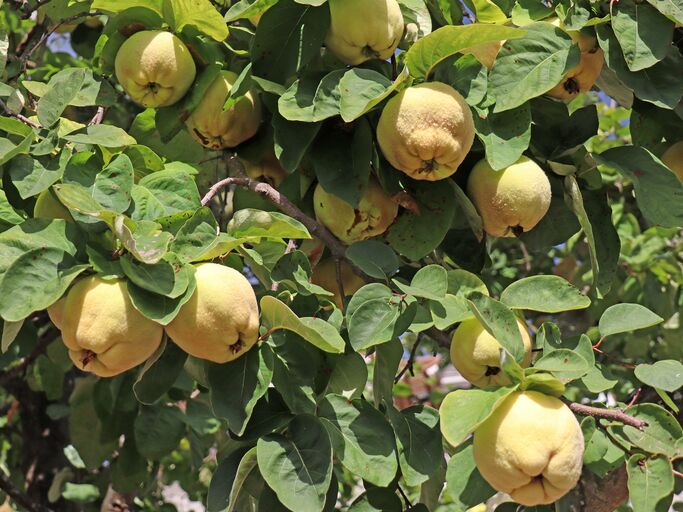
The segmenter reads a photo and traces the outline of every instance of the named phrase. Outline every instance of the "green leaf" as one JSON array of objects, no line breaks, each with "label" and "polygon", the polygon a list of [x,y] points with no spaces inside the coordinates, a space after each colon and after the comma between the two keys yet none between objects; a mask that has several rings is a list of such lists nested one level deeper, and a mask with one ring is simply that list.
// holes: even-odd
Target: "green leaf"
[{"label": "green leaf", "polygon": [[208,373],[211,395],[211,404],[216,416],[226,420],[229,429],[239,436],[243,435],[256,403],[267,391],[273,377],[273,356],[271,350],[265,345],[261,345],[249,351],[234,361],[222,365],[214,364],[209,365]]},{"label": "green leaf", "polygon": [[663,512],[668,510],[671,503],[674,486],[674,479],[671,461],[662,455],[650,458],[643,454],[635,454],[629,458],[626,466],[628,477],[629,498],[635,511],[642,512]]},{"label": "green leaf", "polygon": [[99,490],[95,485],[89,484],[76,484],[69,482],[65,483],[61,496],[65,499],[79,503],[92,503],[98,500],[100,496]]},{"label": "green leaf", "polygon": [[415,188],[410,193],[419,206],[419,213],[406,210],[402,211],[397,219],[388,231],[387,240],[390,246],[400,254],[415,262],[426,256],[442,243],[451,227],[456,210],[455,192],[447,179],[442,182],[416,182],[412,184]]},{"label": "green leaf", "polygon": [[474,292],[468,295],[468,302],[472,312],[485,328],[500,344],[503,348],[509,352],[518,363],[521,363],[524,358],[524,347],[518,324],[515,315],[506,305],[487,296],[479,292]]},{"label": "green leaf", "polygon": [[170,261],[162,260],[154,264],[146,264],[135,260],[128,254],[122,256],[120,260],[121,266],[127,277],[137,286],[153,293],[176,299],[185,293],[189,284],[191,277],[194,273],[193,267],[186,265],[181,265],[176,261],[172,260]]},{"label": "green leaf", "polygon": [[559,379],[565,382],[580,378],[587,374],[591,367],[584,357],[578,353],[567,349],[561,348],[546,354],[534,363],[534,369],[547,371],[551,373]]},{"label": "green leaf", "polygon": [[140,411],[134,422],[134,435],[139,452],[148,459],[157,460],[166,455],[176,448],[184,435],[186,429],[182,413],[175,407],[160,405],[141,407]]},{"label": "green leaf", "polygon": [[373,135],[371,126],[367,120],[362,119],[355,123],[353,131],[342,129],[330,129],[323,132],[317,137],[310,152],[311,163],[321,186],[326,191],[337,196],[347,202],[355,208],[362,197],[367,185],[370,174],[373,149]]},{"label": "green leaf", "polygon": [[560,83],[565,73],[579,64],[580,51],[564,31],[546,22],[539,22],[526,27],[527,31],[525,38],[506,41],[499,53],[489,77],[489,92],[496,100],[494,114],[516,108],[533,98],[542,95]]},{"label": "green leaf", "polygon": [[406,63],[411,75],[415,78],[425,80],[431,73],[437,64],[450,56],[460,52],[465,49],[487,43],[521,38],[525,36],[527,32],[515,28],[486,24],[474,24],[442,27],[416,42],[406,54]]},{"label": "green leaf", "polygon": [[611,25],[622,49],[623,55],[628,67],[632,71],[639,71],[651,67],[666,57],[673,38],[674,23],[668,19],[647,3],[626,2],[615,6],[612,13]]},{"label": "green leaf", "polygon": [[162,13],[162,6],[163,0],[94,0],[90,8],[94,10],[101,10],[115,14],[130,8],[138,6],[143,6],[160,14]]},{"label": "green leaf", "polygon": [[373,396],[373,400],[376,407],[380,407],[383,401],[387,403],[391,403],[393,399],[393,393],[394,379],[398,372],[398,368],[403,356],[404,350],[400,340],[394,339],[386,343],[380,345],[375,348],[375,359],[372,378]]},{"label": "green leaf", "polygon": [[493,169],[500,170],[516,163],[529,146],[532,131],[531,122],[531,110],[528,103],[524,103],[516,108],[497,113],[491,111],[477,109],[478,115],[473,116],[476,133],[484,145],[486,153],[486,159]]},{"label": "green leaf", "polygon": [[320,404],[318,413],[331,438],[335,453],[344,467],[354,474],[375,485],[382,487],[387,486],[395,477],[398,467],[394,434],[390,425],[381,413],[366,401],[362,399],[351,401],[339,395],[327,395]]},{"label": "green leaf", "polygon": [[371,277],[378,279],[386,279],[396,273],[400,265],[400,260],[394,251],[384,243],[376,240],[365,240],[351,244],[346,251],[346,257],[356,266]]},{"label": "green leaf", "polygon": [[133,386],[133,390],[138,401],[146,405],[151,405],[157,402],[169,391],[180,374],[187,359],[187,354],[175,344],[164,340],[155,353],[146,361]]},{"label": "green leaf", "polygon": [[387,411],[389,419],[395,432],[400,466],[402,475],[409,486],[418,486],[427,480],[438,469],[442,455],[442,442],[439,427],[439,414],[435,409],[425,406],[412,406],[400,411],[389,405]]},{"label": "green leaf", "polygon": [[332,365],[332,369],[327,386],[327,393],[337,394],[349,399],[353,399],[360,398],[364,392],[368,377],[368,369],[364,359],[359,353],[350,353],[343,355],[333,355],[328,358]]},{"label": "green leaf", "polygon": [[344,75],[345,70],[335,70],[321,78],[319,75],[308,75],[294,83],[278,100],[278,111],[288,121],[314,122],[321,121],[340,114],[339,105],[340,94],[339,85],[341,79]]},{"label": "green leaf", "polygon": [[661,360],[651,364],[640,364],[635,369],[635,376],[642,382],[647,385],[669,392],[674,392],[683,386],[683,365],[680,361],[672,360]]},{"label": "green leaf", "polygon": [[663,319],[645,307],[638,304],[616,304],[606,309],[600,318],[599,325],[600,333],[602,337],[620,333],[629,332],[650,327],[663,322]]},{"label": "green leaf", "polygon": [[446,475],[447,493],[462,510],[466,510],[479,504],[484,502],[494,495],[496,492],[486,481],[481,475],[474,461],[473,448],[472,440],[468,441],[457,447],[455,451],[449,460]]},{"label": "green leaf", "polygon": [[268,10],[268,15],[262,18],[252,44],[250,52],[254,75],[279,83],[283,83],[305,66],[314,58],[318,56],[329,26],[329,10],[328,6],[316,7],[302,5],[291,0],[281,0]]},{"label": "green leaf", "polygon": [[347,512],[389,512],[402,510],[402,504],[400,499],[393,490],[385,488],[371,488],[354,500]]},{"label": "green leaf", "polygon": [[232,5],[225,16],[226,22],[231,22],[240,19],[248,18],[262,13],[269,9],[272,5],[276,4],[278,0],[240,0]]},{"label": "green leaf", "polygon": [[170,233],[161,230],[160,225],[155,222],[149,221],[144,221],[136,222],[122,215],[115,217],[114,226],[114,231],[117,237],[125,248],[138,260],[144,263],[151,264],[157,263],[165,256],[168,251],[168,247],[172,237]]},{"label": "green leaf", "polygon": [[189,301],[196,289],[196,281],[193,273],[189,281],[187,288],[182,295],[174,299],[154,293],[137,286],[131,282],[128,283],[128,291],[132,302],[135,308],[148,318],[162,325],[168,325],[176,316],[183,305]]},{"label": "green leaf", "polygon": [[500,300],[509,307],[515,309],[524,309],[550,313],[555,313],[573,310],[584,309],[590,306],[591,300],[562,277],[548,275],[546,276],[534,276],[515,281],[502,292]]},{"label": "green leaf", "polygon": [[456,447],[462,443],[468,435],[472,433],[479,425],[485,421],[509,394],[515,391],[516,387],[502,387],[500,388],[456,390],[446,396],[439,410],[441,431],[447,442]]},{"label": "green leaf", "polygon": [[648,0],[650,4],[654,6],[657,10],[666,16],[673,18],[678,24],[683,24],[683,5],[677,0]]},{"label": "green leaf", "polygon": [[393,82],[380,73],[371,69],[353,68],[345,72],[338,85],[339,97],[338,107],[340,115],[345,122],[349,123],[361,117],[378,105],[410,77],[408,68],[404,67]]},{"label": "green leaf", "polygon": [[18,321],[27,317],[32,313],[46,308],[56,302],[64,293],[73,280],[81,273],[88,268],[88,265],[78,265],[70,255],[58,248],[47,247],[27,251],[12,262],[5,272],[0,283],[0,316],[6,321]]},{"label": "green leaf", "polygon": [[249,209],[243,209],[236,212],[228,225],[228,233],[236,238],[245,237],[261,237],[271,239],[293,238],[300,239],[310,239],[311,237],[304,225],[292,218],[277,212],[267,212],[259,210]]},{"label": "green leaf", "polygon": [[400,312],[398,305],[389,302],[383,299],[378,299],[365,302],[356,309],[351,316],[347,314],[348,322],[349,338],[352,346],[357,352],[388,341],[393,337],[394,327],[399,316]]},{"label": "green leaf", "polygon": [[439,300],[445,298],[448,285],[447,272],[441,265],[429,265],[418,270],[412,279],[410,285],[406,285],[395,279],[393,281],[398,288],[406,294],[416,297],[434,300]]},{"label": "green leaf", "polygon": [[651,223],[669,227],[678,227],[683,225],[683,185],[671,171],[656,157],[645,148],[634,146],[620,146],[608,150],[598,155],[594,155],[599,163],[614,168],[627,178],[632,181],[634,187],[639,208],[643,214]]},{"label": "green leaf", "polygon": [[175,253],[181,262],[188,263],[196,260],[216,244],[218,237],[218,226],[212,211],[206,206],[195,211],[191,218],[186,221],[176,233],[174,239],[171,243],[169,250]]},{"label": "green leaf", "polygon": [[628,414],[648,423],[642,430],[628,425],[621,427],[616,427],[617,431],[621,431],[626,439],[639,448],[649,453],[662,454],[672,458],[677,454],[676,442],[683,437],[683,429],[674,416],[661,406],[654,404],[644,403],[629,408]]},{"label": "green leaf", "polygon": [[289,172],[294,172],[299,166],[314,139],[315,139],[323,123],[309,123],[288,121],[277,112],[275,112],[272,119],[274,144],[275,153],[283,168]]},{"label": "green leaf", "polygon": [[167,168],[161,171],[157,171],[141,179],[133,190],[133,211],[131,215],[134,220],[155,220],[160,217],[196,209],[201,206],[197,186],[190,173],[183,169]]},{"label": "green leaf", "polygon": [[84,82],[86,74],[86,68],[67,68],[56,73],[50,80],[47,86],[47,91],[38,102],[36,106],[36,111],[39,121],[44,127],[49,128],[58,121],[62,113],[80,90]]},{"label": "green leaf", "polygon": [[85,133],[78,133],[65,136],[64,139],[74,143],[98,145],[107,148],[116,148],[133,145],[138,142],[124,130],[116,126],[99,124],[101,125],[93,125],[89,126],[85,129]]},{"label": "green leaf", "polygon": [[270,487],[277,495],[279,501],[291,510],[323,511],[332,474],[332,448],[328,434],[316,417],[308,415],[301,415],[294,418],[289,425],[286,437],[280,434],[271,434],[258,440],[257,447],[257,454],[259,470]]},{"label": "green leaf", "polygon": [[[243,448],[237,448],[219,462],[212,476],[208,490],[206,504],[207,512],[224,512],[228,506],[240,464],[247,450]],[[255,452],[255,447],[251,449]]]},{"label": "green leaf", "polygon": [[301,337],[289,332],[283,333],[275,333],[269,341],[274,353],[273,386],[281,396],[283,401],[287,404],[287,408],[295,414],[300,413],[315,414],[317,406],[318,394],[318,386],[316,379],[323,368],[323,353],[312,345],[304,342]]},{"label": "green leaf", "polygon": [[60,158],[56,158],[49,161],[46,166],[39,160],[26,155],[19,155],[11,160],[9,167],[9,175],[12,179],[12,183],[17,189],[22,199],[34,196],[47,189],[62,177],[66,163],[62,157],[69,154],[65,151],[61,153]]},{"label": "green leaf", "polygon": [[173,27],[175,32],[180,32],[187,26],[193,27],[217,41],[223,41],[229,36],[228,28],[222,16],[209,0],[165,0],[162,5],[162,13],[167,22]]},{"label": "green leaf", "polygon": [[294,332],[313,345],[326,352],[337,353],[344,353],[345,343],[335,328],[327,322],[319,318],[305,317],[300,318],[285,304],[272,296],[264,296],[260,302],[262,318],[262,324],[271,332],[282,329]]},{"label": "green leaf", "polygon": [[621,47],[609,24],[598,24],[596,30],[599,44],[604,53],[607,66],[616,73],[618,80],[635,94],[638,98],[663,108],[672,110],[677,106],[683,95],[683,76],[675,72],[683,66],[683,57],[673,45],[669,47],[667,56],[655,65],[649,68],[635,72],[630,71],[624,58]]}]

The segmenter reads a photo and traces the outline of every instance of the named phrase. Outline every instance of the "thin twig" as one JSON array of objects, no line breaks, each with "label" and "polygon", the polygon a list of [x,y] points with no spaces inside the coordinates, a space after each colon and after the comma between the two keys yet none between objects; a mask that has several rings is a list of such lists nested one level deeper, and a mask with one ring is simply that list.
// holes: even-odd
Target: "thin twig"
[{"label": "thin twig", "polygon": [[584,416],[592,416],[598,418],[602,418],[614,420],[622,423],[626,425],[632,426],[641,430],[647,426],[647,422],[638,419],[632,416],[626,414],[620,410],[614,409],[607,409],[589,406],[572,402],[566,402],[569,408],[577,414]]},{"label": "thin twig", "polygon": [[336,279],[342,305],[344,310],[346,309],[346,295],[343,282],[341,266],[342,262],[341,258],[335,258],[335,263]]},{"label": "thin twig", "polygon": [[683,478],[683,473],[679,472],[680,471],[673,470],[673,475],[679,478]]},{"label": "thin twig", "polygon": [[401,487],[400,484],[397,484],[397,488],[404,501],[407,510],[408,509],[412,506],[412,504],[405,492]]},{"label": "thin twig", "polygon": [[21,122],[33,128],[41,130],[42,126],[22,115],[12,111],[3,100],[0,100],[0,106],[4,111],[7,115],[15,118]]},{"label": "thin twig", "polygon": [[51,327],[47,332],[43,334],[35,347],[31,353],[25,357],[17,364],[5,372],[0,374],[0,386],[4,385],[8,382],[23,375],[27,367],[31,365],[40,355],[44,353],[50,343],[56,338],[57,330]]},{"label": "thin twig", "polygon": [[0,488],[13,500],[19,505],[29,512],[52,512],[52,510],[38,503],[32,501],[18,489],[6,474],[2,471],[0,471]]},{"label": "thin twig", "polygon": [[421,336],[418,336],[417,340],[415,341],[411,350],[409,358],[406,363],[406,364],[396,376],[393,383],[398,383],[408,370],[412,374],[410,375],[414,376],[414,365],[417,349],[419,345],[422,338]]},{"label": "thin twig", "polygon": [[446,348],[450,348],[451,342],[451,337],[445,332],[433,326],[423,332],[438,343],[441,347]]},{"label": "thin twig", "polygon": [[88,124],[88,126],[98,125],[102,123],[104,116],[105,112],[105,108],[102,106],[98,106],[97,110],[95,114]]}]

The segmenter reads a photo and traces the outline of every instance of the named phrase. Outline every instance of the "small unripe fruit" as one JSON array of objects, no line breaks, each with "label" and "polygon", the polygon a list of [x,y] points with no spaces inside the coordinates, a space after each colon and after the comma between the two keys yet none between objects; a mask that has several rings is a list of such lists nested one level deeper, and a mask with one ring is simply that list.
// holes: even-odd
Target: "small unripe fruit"
[{"label": "small unripe fruit", "polygon": [[669,147],[664,153],[661,158],[662,162],[683,182],[683,141],[680,141]]}]

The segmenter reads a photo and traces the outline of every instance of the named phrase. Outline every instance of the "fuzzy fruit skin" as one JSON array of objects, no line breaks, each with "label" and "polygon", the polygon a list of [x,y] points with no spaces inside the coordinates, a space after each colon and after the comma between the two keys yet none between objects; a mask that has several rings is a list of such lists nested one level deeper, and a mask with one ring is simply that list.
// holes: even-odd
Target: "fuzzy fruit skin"
[{"label": "fuzzy fruit skin", "polygon": [[237,270],[222,265],[211,263],[203,263],[196,266],[196,290],[188,302],[182,306],[177,316],[166,327],[166,332],[177,345],[187,353],[198,358],[220,363],[225,363],[236,359],[249,350],[258,341],[259,317],[257,301],[252,287],[248,280]]},{"label": "fuzzy fruit skin", "polygon": [[350,65],[358,65],[368,60],[375,59],[385,60],[391,57],[401,41],[404,30],[404,20],[398,2],[394,0],[329,0],[331,22],[325,43],[328,50],[344,63]]},{"label": "fuzzy fruit skin", "polygon": [[62,219],[73,224],[74,220],[68,209],[54,197],[49,188],[38,195],[34,208],[34,218],[53,219]]},{"label": "fuzzy fruit skin", "polygon": [[316,217],[338,238],[345,244],[349,244],[383,234],[394,221],[398,213],[398,206],[386,193],[375,179],[371,178],[365,191],[359,202],[356,210],[349,203],[334,195],[326,192],[319,183],[315,189],[313,200]]},{"label": "fuzzy fruit skin", "polygon": [[260,161],[256,163],[248,161],[244,161],[246,173],[249,178],[268,183],[276,188],[277,188],[288,175],[288,173],[283,169],[274,153],[268,155]]},{"label": "fuzzy fruit skin", "polygon": [[512,237],[533,229],[549,210],[551,199],[551,185],[544,171],[533,161],[523,156],[514,164],[500,171],[494,171],[486,161],[482,160],[475,165],[468,180],[467,188],[468,194],[482,218],[485,230],[489,235],[497,237]]},{"label": "fuzzy fruit skin", "polygon": [[679,141],[668,148],[663,154],[661,158],[662,162],[683,182],[683,141]]},{"label": "fuzzy fruit skin", "polygon": [[[554,98],[566,101],[572,100],[581,93],[585,93],[591,89],[600,75],[604,64],[604,51],[598,47],[597,38],[584,34],[579,31],[567,31],[567,33],[579,47],[581,54],[579,64],[565,75],[561,83],[557,85],[548,92],[546,94]],[[563,28],[558,18],[550,22],[557,27]]]},{"label": "fuzzy fruit skin", "polygon": [[[336,271],[336,264],[334,258],[329,258],[319,263],[313,270],[311,277],[311,282],[335,294],[331,299],[339,309],[343,309],[343,302],[338,285]],[[362,278],[356,275],[351,267],[346,261],[341,260],[341,278],[343,285],[345,296],[351,296],[366,284]]]},{"label": "fuzzy fruit skin", "polygon": [[391,165],[414,179],[432,181],[444,179],[454,174],[471,148],[474,140],[474,125],[471,112],[463,97],[449,85],[438,82],[430,82],[408,88],[391,99],[384,108],[377,127],[377,137],[382,152]]},{"label": "fuzzy fruit skin", "polygon": [[57,328],[61,330],[63,322],[64,310],[64,306],[66,302],[66,296],[64,296],[56,302],[47,308],[47,312],[49,317],[52,322]]},{"label": "fuzzy fruit skin", "polygon": [[162,326],[148,319],[135,309],[128,294],[126,281],[122,280],[106,281],[95,275],[80,280],[69,290],[62,308],[61,328],[62,338],[69,351],[69,355],[75,366],[82,370],[90,372],[102,377],[110,377],[128,370],[142,363],[151,356],[161,343],[163,332]]},{"label": "fuzzy fruit skin", "polygon": [[513,392],[475,431],[473,449],[476,465],[485,480],[496,490],[507,493],[518,503],[527,506],[553,503],[573,488],[577,483],[581,475],[584,446],[584,439],[579,423],[566,405],[557,398],[533,391]]},{"label": "fuzzy fruit skin", "polygon": [[178,37],[166,31],[146,31],[136,32],[122,44],[115,58],[115,72],[117,80],[133,101],[146,108],[153,108],[173,105],[185,95],[196,78],[196,66],[188,49]]},{"label": "fuzzy fruit skin", "polygon": [[235,147],[256,134],[261,120],[261,102],[256,94],[251,90],[229,109],[224,111],[223,106],[238,75],[230,71],[222,71],[209,87],[200,103],[186,121],[187,128],[193,137],[201,144],[209,149],[216,150]]},{"label": "fuzzy fruit skin", "polygon": [[[462,322],[453,334],[450,349],[451,361],[461,375],[473,385],[480,388],[491,386],[504,386],[510,384],[509,378],[500,368],[500,344],[483,326],[477,319],[469,319]],[[524,358],[521,364],[523,368],[528,367],[531,361],[531,355],[532,343],[525,323],[518,319],[517,321],[524,346]]]}]

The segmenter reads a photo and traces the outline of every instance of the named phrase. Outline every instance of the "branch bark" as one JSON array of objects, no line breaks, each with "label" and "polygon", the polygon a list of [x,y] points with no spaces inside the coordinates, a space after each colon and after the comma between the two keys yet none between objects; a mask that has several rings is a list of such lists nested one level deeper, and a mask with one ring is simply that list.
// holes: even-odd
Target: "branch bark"
[{"label": "branch bark", "polygon": [[17,504],[22,507],[28,512],[53,512],[52,510],[32,501],[19,490],[4,472],[0,471],[0,488]]},{"label": "branch bark", "polygon": [[0,100],[0,106],[7,115],[16,119],[32,128],[38,129],[42,129],[42,126],[29,119],[21,114],[13,112],[7,105],[3,100]]},{"label": "branch bark", "polygon": [[632,416],[626,414],[620,410],[616,409],[607,409],[589,406],[572,402],[566,402],[568,406],[574,413],[585,416],[592,416],[598,418],[602,418],[614,420],[623,423],[623,424],[632,426],[641,430],[648,425],[647,423]]}]

